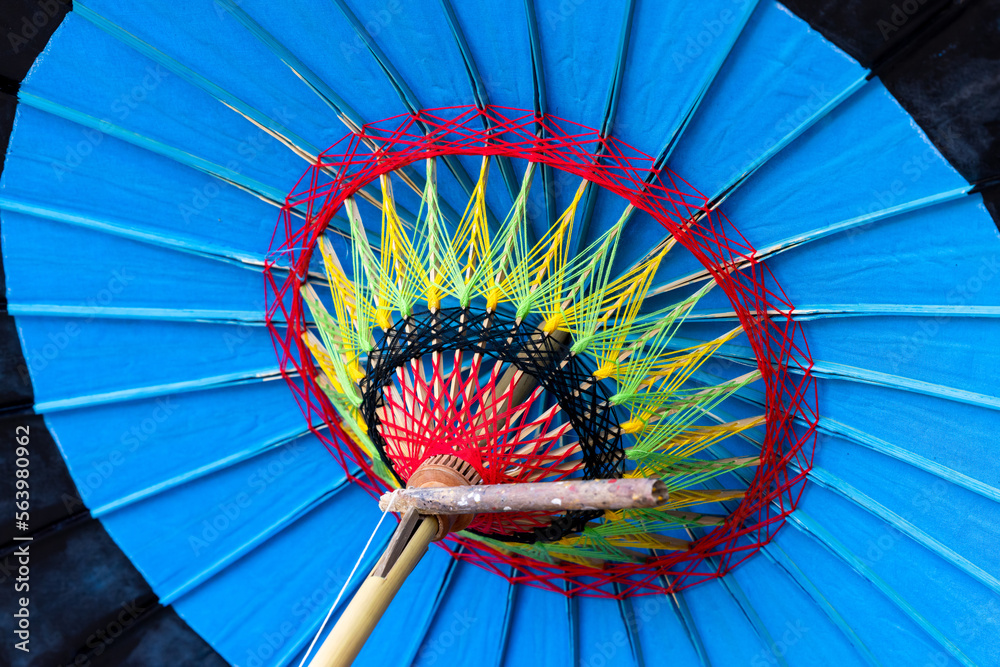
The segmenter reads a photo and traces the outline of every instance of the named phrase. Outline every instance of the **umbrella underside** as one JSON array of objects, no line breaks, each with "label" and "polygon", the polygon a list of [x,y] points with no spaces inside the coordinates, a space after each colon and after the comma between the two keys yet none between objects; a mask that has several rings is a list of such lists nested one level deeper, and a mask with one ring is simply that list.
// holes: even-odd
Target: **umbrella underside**
[{"label": "umbrella underside", "polygon": [[[0,647],[3,664],[297,665],[378,520],[378,490],[403,483],[421,457],[443,442],[501,477],[585,477],[587,445],[599,431],[618,432],[593,474],[652,470],[675,481],[670,504],[641,519],[610,513],[581,519],[554,540],[546,532],[557,512],[479,524],[426,555],[382,619],[358,664],[609,665],[987,665],[1000,663],[1000,471],[996,464],[998,321],[996,94],[996,0],[905,2],[661,2],[270,0],[145,2],[13,0],[0,6],[0,211],[6,312],[1,316],[4,430],[31,429],[31,653]],[[641,367],[600,354],[635,344],[658,318],[670,320],[654,359],[665,359],[660,415],[686,394],[698,419],[659,420],[643,432]],[[664,244],[670,244],[652,275],[633,317],[614,298]],[[505,257],[504,238],[515,238],[511,266],[553,254],[534,290],[530,273],[475,271]],[[565,401],[591,379],[604,418],[588,433],[583,409]],[[583,257],[602,257],[569,310],[559,311],[585,272]],[[17,544],[0,548],[0,578],[11,584]],[[553,362],[519,368],[523,349],[545,352]],[[360,330],[337,307],[366,302]],[[508,380],[518,374],[544,379],[528,391]],[[15,459],[2,455],[4,479],[14,479]],[[718,403],[691,397],[721,386]],[[520,336],[508,345],[488,321]],[[578,344],[577,367],[557,372]],[[434,346],[435,333],[449,333],[450,349]],[[0,595],[8,619],[20,602]],[[430,234],[428,204],[441,214]]]}]

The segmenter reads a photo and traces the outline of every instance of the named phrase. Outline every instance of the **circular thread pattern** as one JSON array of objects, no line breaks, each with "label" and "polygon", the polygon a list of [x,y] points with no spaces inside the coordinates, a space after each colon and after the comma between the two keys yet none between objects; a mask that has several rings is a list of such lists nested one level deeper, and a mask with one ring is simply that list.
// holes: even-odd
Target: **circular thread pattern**
[{"label": "circular thread pattern", "polygon": [[[378,409],[382,406],[382,389],[393,382],[396,371],[412,360],[421,358],[432,353],[459,350],[477,353],[513,366],[533,377],[558,402],[563,413],[571,423],[580,444],[583,455],[583,479],[620,478],[624,457],[618,420],[609,402],[612,394],[604,382],[596,381],[584,357],[570,353],[568,346],[545,334],[533,324],[500,315],[470,309],[452,308],[432,312],[422,311],[396,323],[369,354],[364,378],[360,383],[362,398],[361,412],[369,428],[369,436],[401,483],[406,484],[397,469],[398,461],[387,453]],[[574,511],[555,518],[547,526],[536,528],[532,533],[488,534],[492,538],[514,542],[555,541],[570,533],[581,531],[586,523],[601,516],[602,511]]]},{"label": "circular thread pattern", "polygon": [[[347,199],[380,176],[426,159],[462,155],[502,157],[532,161],[585,179],[611,192],[653,217],[705,267],[706,273],[726,295],[748,339],[765,387],[766,432],[756,473],[743,498],[721,525],[698,538],[687,551],[665,553],[641,563],[608,563],[600,570],[565,562],[542,563],[459,538],[438,542],[455,557],[477,564],[513,582],[530,584],[563,594],[621,598],[639,594],[670,593],[725,575],[771,540],[800,500],[812,464],[818,418],[816,381],[811,372],[813,362],[792,305],[769,270],[757,257],[755,249],[706,197],[668,168],[658,166],[654,158],[597,130],[553,116],[512,108],[471,106],[423,110],[364,125],[321,154],[286,199],[265,266],[266,319],[278,353],[279,367],[313,432],[347,471],[348,477],[375,497],[389,487],[373,473],[363,451],[342,429],[335,409],[317,384],[317,368],[302,337],[307,329],[306,310],[299,289],[306,281],[316,244]],[[350,472],[359,467],[365,475]]]}]

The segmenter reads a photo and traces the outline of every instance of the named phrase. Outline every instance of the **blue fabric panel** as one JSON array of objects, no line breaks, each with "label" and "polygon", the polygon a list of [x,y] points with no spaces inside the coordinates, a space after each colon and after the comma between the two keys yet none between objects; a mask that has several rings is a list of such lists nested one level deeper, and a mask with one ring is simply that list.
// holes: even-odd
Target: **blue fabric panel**
[{"label": "blue fabric panel", "polygon": [[748,167],[805,121],[862,78],[866,74],[860,66],[776,2],[764,0],[755,10],[690,125],[682,137],[669,164],[703,193],[712,197],[745,172]]},{"label": "blue fabric panel", "polygon": [[718,69],[755,3],[750,0],[717,0],[695,3],[669,3],[641,0],[636,6],[628,48],[618,109],[611,133],[614,137],[656,158],[679,129]]},{"label": "blue fabric panel", "polygon": [[784,656],[777,650],[773,650],[777,647],[777,642],[769,630],[735,578],[731,576],[724,576],[719,580],[750,622],[759,640],[767,650],[758,655],[766,655],[770,653],[782,667],[786,667],[788,663]]},{"label": "blue fabric panel", "polygon": [[[739,326],[738,322],[705,320],[689,320],[682,324],[682,330],[675,334],[667,346],[671,350],[679,350],[704,342],[713,340]],[[749,363],[756,364],[752,351],[745,333],[741,332],[734,338],[719,349],[724,353],[729,352],[734,356],[738,355],[746,357]]]},{"label": "blue fabric panel", "polygon": [[[1000,620],[988,611],[991,604],[997,604],[1000,597],[913,541],[850,502],[813,485],[804,496],[799,508],[837,537],[838,541],[887,585],[932,627],[961,648],[975,664],[989,664],[996,661],[998,647],[962,641],[962,626],[973,622],[983,627],[985,633],[996,636]],[[945,505],[933,511],[947,511]],[[842,526],[850,526],[850,530],[841,530]],[[963,609],[964,616],[955,613]]]},{"label": "blue fabric panel", "polygon": [[714,580],[701,585],[684,590],[683,594],[696,625],[702,631],[708,656],[713,665],[749,664],[765,647],[742,610],[720,581]]},{"label": "blue fabric panel", "polygon": [[[536,239],[543,236],[549,225],[544,195],[545,187],[541,165],[537,165],[528,195],[526,211],[530,229]],[[518,160],[512,160],[512,165],[519,184],[527,167],[527,162]]]},{"label": "blue fabric panel", "polygon": [[[436,164],[437,184],[439,200],[446,223],[452,230],[456,229],[469,201],[469,197],[443,161],[439,159]],[[368,231],[369,243],[376,248],[381,242],[381,230],[382,212],[380,207],[360,197],[355,198],[363,225]],[[419,210],[421,198],[397,177],[391,179],[393,193],[398,205],[407,209],[412,214],[408,219],[401,210],[396,209],[404,223],[414,221]],[[505,215],[511,199],[503,193],[498,171],[494,164],[493,175],[489,181],[488,194],[505,196],[507,202],[499,210]],[[413,164],[414,171],[422,180],[426,174],[426,161],[420,160]],[[379,203],[382,199],[380,182],[377,180],[372,182],[372,189],[377,195]],[[480,160],[476,158],[469,163],[473,165],[475,177],[478,178]],[[345,258],[350,266],[350,249],[341,256],[343,262]],[[449,205],[454,213],[448,214],[446,209]]]},{"label": "blue fabric panel", "polygon": [[[501,166],[501,160],[491,158],[487,184],[486,197],[487,215],[494,221],[495,229],[499,227],[507,217],[513,204],[514,198],[519,190],[521,181],[517,180],[514,184],[514,194],[512,195],[502,175]],[[463,164],[473,180],[477,180],[481,168],[482,158],[474,156],[456,158]],[[444,166],[439,162],[439,170]],[[508,164],[512,163],[511,159],[506,161]]]},{"label": "blue fabric panel", "polygon": [[[662,262],[654,279],[651,291],[654,295],[659,294],[671,283],[697,275],[704,277],[693,285],[694,289],[702,287],[708,274],[698,257],[686,248],[682,243],[678,242]],[[667,303],[675,303],[688,296],[694,290],[686,286],[676,293],[669,293],[664,297]],[[713,293],[710,298],[721,302],[723,297]],[[716,217],[715,224],[725,224]],[[734,254],[739,254],[737,250]]]},{"label": "blue fabric panel", "polygon": [[792,522],[775,537],[775,542],[795,565],[815,584],[881,664],[890,665],[903,664],[924,665],[941,652],[940,647],[860,574]]},{"label": "blue fabric panel", "polygon": [[664,595],[650,595],[631,599],[626,603],[634,619],[635,631],[640,643],[642,655],[646,665],[654,665],[663,662],[679,665],[700,665],[698,655],[690,637],[672,600]]},{"label": "blue fabric panel", "polygon": [[[397,206],[397,212],[404,221],[412,223],[416,219],[422,200],[422,193],[417,193],[404,183],[397,173],[393,173],[391,179],[393,197]],[[426,161],[419,161],[412,166],[422,179],[426,174]],[[378,192],[380,202],[382,200],[381,190],[379,181],[374,181],[371,189]],[[377,240],[381,242],[381,227],[374,228],[378,235]],[[374,220],[378,221],[382,211],[375,209],[379,212]],[[444,165],[439,162],[438,169],[444,169]],[[457,219],[453,222],[457,227]],[[403,210],[410,214],[404,215]]]},{"label": "blue fabric panel", "polygon": [[[404,113],[406,109],[384,72],[335,2],[314,3],[307,0],[294,0],[280,4],[259,0],[246,0],[235,4],[249,15],[267,31],[270,40],[291,52],[324,84],[330,87],[357,115],[361,122],[372,122]],[[356,16],[376,36],[383,31],[395,29],[397,16],[414,3],[386,2],[380,5],[376,3]],[[346,133],[346,126],[331,123],[329,145]],[[318,106],[310,93],[301,97],[302,104],[312,108]],[[242,74],[248,82],[253,82],[252,69]],[[226,12],[225,26],[237,20]],[[225,65],[216,58],[213,67]]]},{"label": "blue fabric panel", "polygon": [[[491,104],[519,109],[532,110],[534,105],[533,75],[527,19],[523,5],[512,3],[498,3],[487,0],[458,0],[451,3],[484,83],[485,91]],[[493,37],[503,34],[502,48],[498,48],[498,43]]]},{"label": "blue fabric panel", "polygon": [[[626,224],[625,231],[616,253],[613,266],[616,273],[621,274],[646,257],[649,252],[670,235],[667,229],[658,221],[644,211],[636,209]],[[627,201],[618,195],[601,189],[596,195],[592,223],[583,247],[596,242],[619,220],[628,205]],[[672,266],[676,255],[690,255],[683,247],[677,247],[670,252],[662,263],[657,275],[665,280],[667,276],[672,277],[678,273]],[[701,267],[692,257],[690,262],[685,262],[685,266]]]},{"label": "blue fabric panel", "polygon": [[[450,206],[454,213],[445,217],[452,230],[456,229],[471,200],[471,189],[467,192],[443,158],[438,158],[436,167],[438,190],[443,215],[445,205]],[[513,201],[502,176],[499,162],[492,158],[487,179],[486,196],[487,217],[491,230],[498,230],[508,214]],[[473,186],[478,181],[483,159],[478,156],[451,156],[449,159],[462,168]],[[413,164],[422,176],[426,173],[425,161],[419,161]],[[412,211],[419,210],[419,197],[413,195]],[[445,117],[452,116],[455,112],[443,112]],[[394,192],[400,192],[400,187],[396,187]],[[474,129],[481,129],[476,122]]]},{"label": "blue fabric panel", "polygon": [[[287,48],[277,42],[257,23],[255,33],[240,21],[241,17],[253,22],[241,9],[220,0],[197,24],[198,28],[215,27],[218,31],[198,47],[203,50],[209,42],[218,43],[219,32],[249,44],[241,50],[244,56],[252,55],[282,75],[274,80],[275,87],[261,95],[255,80],[248,82],[238,77],[223,77],[211,67],[220,65],[218,53],[210,57],[203,51],[200,61],[177,61],[162,52],[175,53],[175,49],[160,43],[163,37],[150,27],[149,35],[127,22],[134,17],[109,15],[111,20],[89,8],[78,8],[78,13],[129,46],[130,60],[138,63],[153,62],[155,71],[168,70],[170,75],[156,89],[184,86],[185,94],[167,95],[167,100],[203,99],[206,110],[193,114],[189,108],[170,116],[214,119],[212,123],[235,123],[246,130],[229,133],[234,139],[216,151],[211,160],[199,167],[222,176],[279,204],[307,166],[302,158],[313,156],[342,137],[347,127],[335,118],[350,118],[358,125],[357,114],[343,106],[329,109],[322,103],[308,103],[313,97],[304,80],[327,101],[329,97],[315,86],[326,86],[299,61],[290,61]],[[170,142],[184,142],[190,133],[182,128],[163,144],[152,148],[186,163],[199,163],[205,142],[198,140],[197,149],[178,151]],[[145,144],[152,140],[139,132],[129,139]],[[129,30],[149,39],[153,45],[140,41]],[[126,118],[135,124],[138,113],[131,111]],[[283,86],[293,88],[283,93],[277,89]],[[189,53],[195,50],[187,45],[182,49]],[[187,40],[199,35],[184,35]],[[197,134],[203,128],[191,128]]]},{"label": "blue fabric panel", "polygon": [[[242,667],[281,664],[311,639],[358,558],[380,516],[376,504],[360,487],[349,485],[320,506],[293,523],[271,539],[172,604],[179,614],[227,660]],[[376,537],[368,553],[377,552],[384,541]],[[389,535],[388,527],[384,524],[379,534]],[[358,572],[365,571],[363,562]]]},{"label": "blue fabric panel", "polygon": [[[646,252],[667,235],[667,230],[642,211],[637,210],[628,221],[627,226],[629,242],[621,244],[616,255],[616,271],[627,270],[630,263],[642,258]],[[580,248],[584,249],[596,242],[617,222],[629,204],[625,199],[598,187],[593,194],[594,202],[591,223],[584,238],[580,239]]]},{"label": "blue fabric panel", "polygon": [[775,538],[775,542],[821,591],[880,663],[888,665],[921,665],[944,653],[936,643],[859,573],[791,521]]},{"label": "blue fabric panel", "polygon": [[1000,318],[951,317],[933,327],[918,319],[907,317],[866,317],[863,328],[852,318],[817,320],[803,323],[803,330],[814,360],[821,363],[820,370],[827,366],[839,373],[852,374],[855,369],[887,374],[887,381],[905,383],[910,379],[941,386],[941,391],[962,390],[984,395],[998,405],[996,386],[991,380],[1000,368],[1000,350],[990,345],[981,345],[982,341],[996,340],[1000,334]]},{"label": "blue fabric panel", "polygon": [[517,585],[515,593],[507,645],[503,663],[505,667],[519,667],[523,665],[536,664],[554,667],[575,667],[573,645],[576,640],[569,618],[569,599],[560,594],[524,585]]},{"label": "blue fabric panel", "polygon": [[752,658],[750,664],[759,667],[766,664],[775,664],[782,658],[792,665],[800,664],[821,665],[853,665],[861,662],[858,652],[809,596],[772,560],[763,553],[752,558],[731,573],[730,578],[736,581],[767,628],[772,642]]},{"label": "blue fabric panel", "polygon": [[[341,137],[343,128],[329,108],[316,102],[308,87],[263,43],[257,40],[226,10],[223,2],[208,3],[186,0],[168,5],[149,4],[140,11],[106,0],[85,3],[86,8],[178,61],[242,101],[266,114],[286,116],[290,126],[318,145],[325,147]],[[342,24],[323,21],[322,7],[313,7],[311,12],[301,14],[283,4],[286,14],[301,21],[307,16],[325,31],[325,37],[316,44],[323,44],[328,54],[331,41],[347,32],[336,32]],[[233,113],[220,105],[217,114]],[[178,16],[186,17],[181,27],[176,24]]]},{"label": "blue fabric panel", "polygon": [[381,48],[389,62],[399,73],[406,84],[414,93],[420,109],[474,104],[473,89],[467,74],[459,47],[451,32],[445,14],[438,2],[403,2],[387,3],[381,8],[377,3],[347,1],[355,16],[366,25],[368,32]]},{"label": "blue fabric panel", "polygon": [[580,665],[602,664],[611,667],[631,667],[637,664],[635,648],[632,644],[621,611],[620,604],[617,600],[600,598],[580,597],[576,602],[579,631],[578,647]]},{"label": "blue fabric panel", "polygon": [[[812,228],[847,220],[940,193],[968,187],[962,178],[930,145],[926,137],[915,131],[907,114],[877,80],[872,80],[762,167],[724,203],[723,210],[747,239],[758,249],[791,237],[802,228],[802,218],[806,214]],[[924,160],[922,178],[909,181],[914,162]]]},{"label": "blue fabric panel", "polygon": [[[263,276],[257,268],[209,259],[108,234],[101,231],[10,212],[3,214],[4,262],[11,272],[35,276],[31,281],[12,281],[7,290],[14,312],[42,312],[43,307],[50,307],[50,312],[91,313],[125,316],[161,311],[228,319],[264,318]],[[38,272],[36,254],[40,250],[74,277],[71,281],[53,272]]]},{"label": "blue fabric panel", "polygon": [[[18,109],[17,128],[13,134],[0,187],[0,209],[12,201],[77,215],[119,229],[152,235],[164,242],[234,257],[262,260],[278,218],[277,208],[237,188],[180,163],[106,135],[97,135],[74,123],[22,104]],[[52,188],[53,177],[59,187]]]},{"label": "blue fabric panel", "polygon": [[52,413],[46,415],[46,421],[61,450],[84,502],[93,510],[154,492],[161,487],[175,485],[250,456],[264,448],[297,436],[306,429],[302,414],[283,382],[257,382],[243,385]]},{"label": "blue fabric panel", "polygon": [[[553,199],[556,205],[556,218],[566,211],[582,181],[580,177],[561,170],[551,170]],[[579,225],[583,210],[583,200],[577,208],[577,216],[574,223],[574,229]],[[571,126],[567,126],[565,131],[570,134],[575,129]]]},{"label": "blue fabric panel", "polygon": [[[716,420],[727,422],[750,417],[761,416],[765,414],[765,409],[763,403],[763,392],[756,389],[755,383],[738,391],[733,395],[719,403],[712,411],[712,417]],[[713,357],[702,366],[702,370],[708,369],[703,375],[700,370],[694,381],[719,380],[725,378],[737,377],[748,371],[746,367],[729,366],[725,364],[725,360]],[[766,426],[761,426],[753,429],[744,430],[742,434],[758,442],[762,442]],[[727,448],[733,449],[731,443],[742,440],[738,434],[725,441]],[[756,403],[745,399],[745,395],[753,395],[760,398]]]},{"label": "blue fabric panel", "polygon": [[[811,373],[818,377],[851,379],[858,382],[881,385],[996,409],[1000,408],[1000,401],[987,383],[977,378],[955,378],[962,375],[952,367],[939,368],[933,361],[938,358],[988,372],[999,364],[992,352],[975,354],[969,349],[973,342],[990,335],[996,320],[991,318],[955,318],[943,332],[934,336],[915,325],[912,318],[867,318],[881,326],[880,332],[874,326],[856,334],[844,334],[851,320],[824,319],[808,322],[804,329],[812,354]],[[738,363],[754,364],[752,352],[741,340],[719,346],[715,354]],[[698,336],[688,340],[675,335],[669,349],[677,349],[710,337]],[[713,326],[706,322],[686,323],[685,334]],[[908,352],[915,334],[919,346],[926,347],[926,353],[909,352],[904,358],[900,352]],[[854,337],[850,343],[844,340],[845,335]]]},{"label": "blue fabric panel", "polygon": [[[446,164],[443,159],[438,159],[436,168],[439,197],[443,207],[446,202],[455,212],[453,228],[457,228],[458,221],[464,213],[471,197],[471,191],[467,192],[451,169]],[[504,186],[495,161],[491,166],[487,190],[487,207],[494,228],[505,219],[509,209],[511,199]],[[468,157],[466,158],[455,158],[455,162],[465,170],[473,185],[478,181],[481,159]],[[426,173],[423,162],[414,164],[421,174]]]},{"label": "blue fabric panel", "polygon": [[[883,450],[899,451],[901,456],[911,452],[939,466],[943,466],[976,480],[980,480],[994,489],[1000,489],[1000,473],[993,464],[997,414],[995,410],[927,395],[905,392],[888,388],[840,380],[823,379],[818,382],[819,396],[823,419],[828,428],[847,436],[860,445]],[[961,437],[962,447],[943,447],[942,443],[952,443],[956,437]],[[893,419],[886,419],[887,410],[890,406]]]},{"label": "blue fabric panel", "polygon": [[546,88],[545,95],[547,113],[594,129],[602,126],[608,92],[612,84],[618,53],[620,33],[626,14],[627,3],[622,0],[592,6],[588,4],[562,3],[552,0],[539,0],[534,3],[541,45]]},{"label": "blue fabric panel", "polygon": [[42,412],[81,405],[172,393],[180,389],[191,389],[258,377],[276,372],[277,364],[269,332],[261,327],[164,322],[21,316],[17,323],[35,393],[36,409]]},{"label": "blue fabric panel", "polygon": [[250,550],[325,495],[348,484],[344,471],[319,440],[312,436],[292,441],[239,464],[103,516],[102,523],[161,598],[172,599],[177,592],[191,586]]},{"label": "blue fabric panel", "polygon": [[773,541],[763,547],[764,553],[799,585],[825,613],[831,622],[835,623],[841,635],[853,646],[860,656],[859,664],[865,664],[876,666],[880,664],[861,638],[857,634],[811,579],[805,575],[796,563],[790,559],[787,553]]},{"label": "blue fabric panel", "polygon": [[[457,564],[455,560],[443,549],[432,546],[405,582],[380,620],[355,662],[360,667],[365,665],[410,664],[416,660],[431,664],[446,664],[446,655],[454,645],[449,638],[447,647],[441,636],[436,643],[424,644],[426,632],[434,620],[436,612],[448,590],[450,578]],[[467,630],[469,617],[463,617],[462,622],[455,626],[452,637]],[[297,665],[301,657],[297,657],[293,664]]]},{"label": "blue fabric panel", "polygon": [[[734,327],[740,324],[727,293],[713,285],[701,298],[698,303],[686,317],[684,326],[701,321],[713,321],[729,323]],[[671,289],[664,288],[661,293],[649,297],[644,302],[645,309],[652,310],[673,307],[705,287],[708,281],[704,277],[694,281],[686,283],[681,286],[674,285]],[[661,286],[678,279],[675,273],[677,259],[696,261],[684,248],[675,248],[661,265],[656,280],[660,282]],[[700,269],[698,274],[708,274],[704,269]]]},{"label": "blue fabric panel", "polygon": [[[990,283],[1000,277],[997,242],[1000,235],[979,196],[975,194],[855,228],[802,245],[769,259],[768,263],[797,309],[830,306],[850,316],[857,304],[885,304],[887,308],[921,305],[958,307],[967,306],[1000,306],[1000,289],[991,288]],[[915,172],[907,181],[921,178]]]},{"label": "blue fabric panel", "polygon": [[[628,1],[618,0],[599,4],[563,2],[559,0],[538,0],[534,5],[542,52],[541,57],[544,72],[546,111],[551,115],[592,128],[600,129],[603,125],[609,93],[613,84],[622,28],[627,16]],[[561,212],[571,200],[580,180],[560,172],[555,174],[557,208]],[[574,126],[566,123],[563,128],[570,134],[574,133]]]},{"label": "blue fabric panel", "polygon": [[[810,474],[815,483],[884,514],[886,522],[925,541],[926,546],[1000,594],[1000,564],[995,562],[995,542],[990,535],[988,527],[1000,521],[1000,510],[994,501],[906,463],[851,444],[841,438],[819,435],[815,464]],[[970,517],[967,521],[955,523],[955,516]],[[981,530],[970,530],[978,525]]]},{"label": "blue fabric panel", "polygon": [[[255,0],[237,3],[221,0],[219,5],[232,21],[237,21],[241,13],[256,23],[260,31],[252,33],[276,57],[287,61],[297,74],[305,79],[325,103],[330,103],[330,96],[337,97],[336,110],[356,124],[379,121],[408,111],[398,87],[406,82],[391,80],[364,40],[335,2],[317,4],[298,0],[282,5]],[[352,13],[367,32],[366,38],[375,39],[399,28],[401,18],[413,7],[413,3],[388,2],[371,5]],[[460,212],[464,209],[466,194],[452,181],[441,179],[440,196]],[[331,124],[331,137],[324,148],[346,135],[347,125]],[[450,33],[435,35],[438,41],[454,40]],[[415,165],[415,173],[423,174],[423,165]],[[471,86],[467,83],[463,89],[471,97]],[[440,172],[447,172],[445,165],[441,163]]]},{"label": "blue fabric panel", "polygon": [[[750,429],[739,434],[730,436],[720,441],[715,447],[721,448],[732,456],[758,456],[760,452],[760,445],[764,440],[764,429],[760,427],[756,429]],[[739,405],[740,402],[735,399],[729,399],[711,411],[713,415],[719,417],[724,417],[726,422],[733,421],[735,416],[730,408]],[[738,488],[744,486],[745,482],[734,480],[730,475],[723,475],[716,478],[724,488]],[[704,458],[713,458],[711,454],[705,453]],[[716,425],[719,421],[712,420]],[[750,470],[751,476],[754,471]]]},{"label": "blue fabric panel", "polygon": [[[411,4],[387,3],[381,7],[368,7],[361,13],[352,10],[350,4],[337,0],[338,15],[333,25],[344,26],[344,38],[340,43],[340,55],[345,68],[334,80],[338,82],[338,93],[342,82],[347,82],[371,94],[373,102],[387,111],[369,114],[361,107],[357,109],[366,122],[374,122],[404,112],[414,112],[422,108],[456,105],[454,95],[464,91],[461,98],[463,104],[472,102],[472,88],[465,73],[464,66],[459,57],[460,70],[448,70],[448,83],[444,84],[424,68],[415,68],[409,62],[413,55],[403,56],[401,64],[392,54],[397,52],[391,41],[391,34],[403,23],[415,20],[413,16],[407,17],[407,13],[429,11],[437,17],[437,25],[447,31],[434,37],[439,44],[454,43],[441,8],[435,7],[428,11]],[[461,186],[455,189],[447,179],[441,182],[440,192],[444,200],[450,203],[452,208],[461,211],[475,178],[461,170],[460,161],[446,158],[447,170],[460,170],[458,175]],[[430,99],[442,101],[436,104],[424,99],[428,91],[419,88],[421,94],[417,95],[407,78],[413,74],[421,81],[434,81],[431,85],[439,94],[430,93]],[[371,68],[371,76],[366,80],[358,80],[357,76],[363,68],[355,66],[355,60],[368,64]],[[407,119],[397,119],[391,123],[379,125],[384,129],[391,128]],[[325,24],[321,39],[324,44],[330,40]],[[461,56],[456,44],[451,52],[456,57]],[[304,9],[305,15],[311,15],[311,5]],[[405,33],[410,37],[422,33],[418,31]],[[384,49],[382,42],[390,40],[390,45]],[[331,54],[327,51],[322,56],[328,60]],[[437,90],[443,84],[445,90]],[[414,133],[421,129],[415,126]],[[352,69],[357,71],[347,74]]]},{"label": "blue fabric panel", "polygon": [[[160,64],[144,56],[73,12],[58,30],[50,55],[34,73],[23,90],[121,127],[140,136],[157,140],[183,152],[232,168],[249,177],[277,188],[283,193],[290,189],[306,166],[302,158],[207,93],[195,87]],[[303,138],[300,148],[312,154],[334,141],[329,129],[319,130],[319,123],[313,123],[319,136]],[[284,125],[293,121],[292,101],[288,100],[260,110]],[[81,52],[87,52],[88,58],[79,58]]]},{"label": "blue fabric panel", "polygon": [[[412,665],[416,667],[428,667],[435,664],[449,663],[475,654],[477,663],[487,667],[494,667],[500,665],[506,636],[507,616],[509,612],[510,584],[503,578],[469,563],[459,563],[456,567],[447,588],[441,591],[441,600]],[[432,598],[424,598],[425,605]]]}]

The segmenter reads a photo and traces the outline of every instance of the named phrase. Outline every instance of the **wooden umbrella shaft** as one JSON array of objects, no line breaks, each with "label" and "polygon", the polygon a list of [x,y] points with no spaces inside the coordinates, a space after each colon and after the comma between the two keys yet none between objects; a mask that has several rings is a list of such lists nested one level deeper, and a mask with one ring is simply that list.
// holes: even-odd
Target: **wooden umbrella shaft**
[{"label": "wooden umbrella shaft", "polygon": [[527,511],[612,510],[658,506],[667,502],[667,490],[660,480],[653,478],[633,478],[520,484],[409,488],[385,494],[380,501],[381,509],[405,514],[384,555],[363,582],[310,663],[308,667],[347,667],[352,664],[395,595],[421,558],[440,529],[438,516]]},{"label": "wooden umbrella shaft", "polygon": [[402,489],[383,495],[380,500],[380,509],[401,512],[416,509],[420,514],[451,515],[537,511],[606,510],[653,507],[667,503],[668,494],[664,485],[657,478],[627,478],[621,479],[553,482]]},{"label": "wooden umbrella shaft", "polygon": [[362,583],[352,599],[310,663],[308,667],[347,667],[352,664],[384,612],[405,580],[425,553],[438,528],[437,518],[432,517],[422,517],[414,533],[393,563],[387,570],[381,560]]}]

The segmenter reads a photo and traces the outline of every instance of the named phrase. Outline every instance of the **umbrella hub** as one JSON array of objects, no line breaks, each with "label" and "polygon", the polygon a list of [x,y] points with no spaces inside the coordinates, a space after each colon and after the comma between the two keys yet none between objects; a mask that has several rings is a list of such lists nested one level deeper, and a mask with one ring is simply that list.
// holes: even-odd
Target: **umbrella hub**
[{"label": "umbrella hub", "polygon": [[[457,486],[473,486],[481,483],[482,477],[470,463],[455,455],[437,455],[427,458],[410,477],[406,488],[452,487]],[[469,526],[475,518],[475,513],[464,515],[437,515],[438,530],[434,538],[435,541],[443,539],[448,533],[463,530]]]}]

